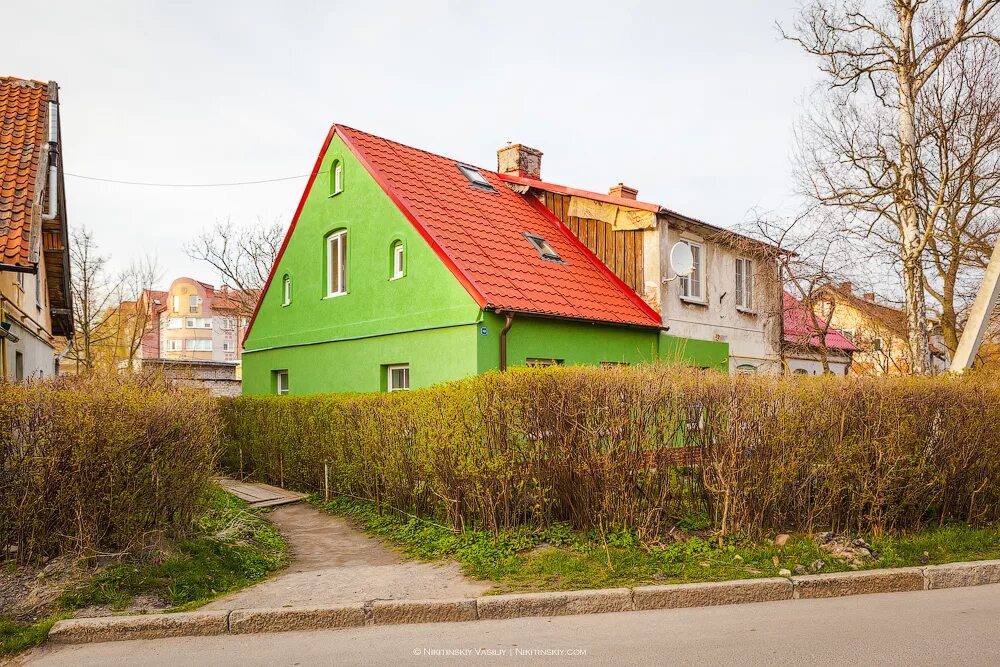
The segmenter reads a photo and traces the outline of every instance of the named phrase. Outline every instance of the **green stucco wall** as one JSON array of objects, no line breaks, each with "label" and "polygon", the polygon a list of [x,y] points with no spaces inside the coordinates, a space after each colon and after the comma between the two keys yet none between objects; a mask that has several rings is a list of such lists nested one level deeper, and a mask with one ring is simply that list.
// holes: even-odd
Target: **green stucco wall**
[{"label": "green stucco wall", "polygon": [[[267,292],[245,344],[242,365],[244,394],[274,393],[275,370],[287,370],[290,394],[384,391],[386,365],[409,364],[411,389],[481,373],[499,367],[499,337],[505,318],[479,309],[475,301],[337,136],[333,138]],[[693,341],[664,335],[655,330],[517,315],[508,337],[508,366],[524,365],[529,358],[556,359],[567,365],[607,362],[642,363],[666,357],[701,367],[728,368],[728,344],[709,341]],[[343,228],[348,233],[347,295],[327,297],[326,236]],[[391,246],[399,239],[406,249],[406,275],[392,281]],[[335,160],[343,169],[343,190],[331,197],[329,172]],[[283,305],[283,276],[291,277],[291,304]]]}]

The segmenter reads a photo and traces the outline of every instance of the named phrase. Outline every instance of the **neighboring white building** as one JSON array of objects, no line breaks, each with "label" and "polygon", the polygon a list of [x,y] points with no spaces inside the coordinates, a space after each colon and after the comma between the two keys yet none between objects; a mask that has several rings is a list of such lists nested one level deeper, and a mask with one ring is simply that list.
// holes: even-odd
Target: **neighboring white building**
[{"label": "neighboring white building", "polygon": [[[554,184],[540,180],[541,151],[514,143],[498,150],[498,171],[508,186],[522,193],[532,193],[584,243],[615,274],[660,313],[667,335],[697,341],[711,341],[728,344],[730,372],[781,372],[782,287],[776,247],[681,214],[652,203],[637,200],[638,190],[621,184],[611,187],[607,195]],[[695,272],[687,279],[676,279],[669,265],[670,248],[677,242],[689,243],[696,258]]]}]

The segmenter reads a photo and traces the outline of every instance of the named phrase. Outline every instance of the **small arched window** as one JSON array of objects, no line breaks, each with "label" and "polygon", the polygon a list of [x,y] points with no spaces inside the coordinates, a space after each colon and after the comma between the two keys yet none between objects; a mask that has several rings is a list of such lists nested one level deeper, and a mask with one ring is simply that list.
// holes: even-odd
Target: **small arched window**
[{"label": "small arched window", "polygon": [[330,168],[330,196],[337,195],[343,191],[343,167],[342,163],[339,159],[332,162]]},{"label": "small arched window", "polygon": [[405,261],[405,251],[403,241],[397,240],[392,243],[390,255],[391,265],[391,279],[393,280],[404,277],[406,270]]},{"label": "small arched window", "polygon": [[287,306],[291,304],[291,279],[289,275],[285,274],[283,278],[282,287],[282,306]]}]

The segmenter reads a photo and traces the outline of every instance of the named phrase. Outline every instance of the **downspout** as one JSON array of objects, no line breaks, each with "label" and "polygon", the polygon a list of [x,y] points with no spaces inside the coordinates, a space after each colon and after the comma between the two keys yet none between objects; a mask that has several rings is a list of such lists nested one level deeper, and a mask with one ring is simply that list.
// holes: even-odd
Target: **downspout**
[{"label": "downspout", "polygon": [[49,168],[49,173],[47,182],[48,196],[48,211],[42,214],[43,223],[54,220],[58,214],[58,195],[57,191],[58,173],[58,136],[59,130],[58,125],[57,106],[55,102],[49,101],[48,106],[49,127],[48,132],[48,152],[47,157]]},{"label": "downspout", "polygon": [[[500,334],[499,345],[500,360],[499,369],[502,373],[507,370],[507,335],[513,323],[514,315],[510,312],[504,312],[506,319],[505,324]],[[499,310],[497,314],[501,314]]]}]

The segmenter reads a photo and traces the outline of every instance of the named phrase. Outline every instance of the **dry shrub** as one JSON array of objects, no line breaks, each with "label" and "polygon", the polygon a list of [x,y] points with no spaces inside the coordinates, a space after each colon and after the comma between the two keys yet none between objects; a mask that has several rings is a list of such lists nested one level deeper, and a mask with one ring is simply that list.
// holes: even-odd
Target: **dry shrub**
[{"label": "dry shrub", "polygon": [[831,528],[878,532],[956,520],[979,524],[996,520],[1000,509],[1000,387],[994,380],[968,379],[730,377],[715,373],[655,365],[606,369],[578,367],[493,373],[424,390],[386,394],[240,398],[222,400],[224,466],[234,472],[300,488],[323,490],[325,462],[329,465],[331,492],[368,499],[419,515],[448,520],[457,530],[469,525],[490,529],[564,521],[580,528],[625,527],[654,538],[683,517],[707,515],[720,533],[754,534],[779,529]]},{"label": "dry shrub", "polygon": [[101,553],[135,553],[189,526],[214,468],[217,451],[218,419],[215,401],[205,393],[174,388],[155,376],[92,376],[0,385],[0,549],[24,561],[74,552],[88,557]]}]

